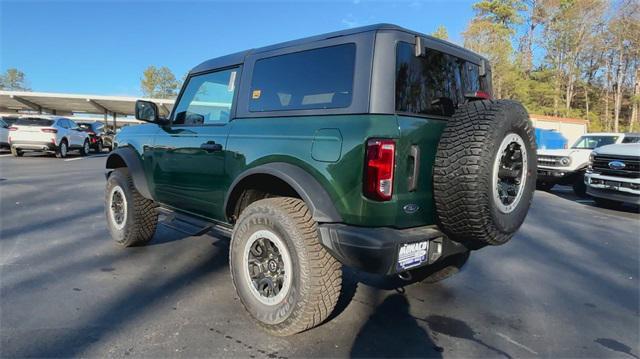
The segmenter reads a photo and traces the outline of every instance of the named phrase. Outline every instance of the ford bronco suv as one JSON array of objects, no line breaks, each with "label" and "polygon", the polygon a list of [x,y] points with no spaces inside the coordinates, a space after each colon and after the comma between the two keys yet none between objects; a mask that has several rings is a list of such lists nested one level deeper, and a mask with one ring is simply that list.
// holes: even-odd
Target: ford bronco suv
[{"label": "ford bronco suv", "polygon": [[524,107],[513,101],[491,99],[491,68],[484,58],[453,44],[392,25],[373,25],[254,49],[206,61],[191,70],[168,119],[161,117],[154,102],[137,101],[136,118],[150,123],[125,128],[115,138],[116,150],[107,158],[106,215],[109,230],[117,243],[125,247],[143,245],[151,240],[160,216],[168,225],[194,236],[219,228],[230,232],[230,268],[232,280],[243,306],[260,326],[274,335],[290,335],[317,326],[330,316],[341,290],[342,264],[369,272],[435,282],[453,274],[467,261],[470,251],[507,242],[525,219],[536,183],[535,133]]}]

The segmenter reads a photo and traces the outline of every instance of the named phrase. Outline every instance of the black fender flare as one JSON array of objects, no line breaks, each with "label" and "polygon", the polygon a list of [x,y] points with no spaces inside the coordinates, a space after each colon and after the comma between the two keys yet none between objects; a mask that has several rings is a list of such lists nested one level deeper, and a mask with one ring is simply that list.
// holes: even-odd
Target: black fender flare
[{"label": "black fender flare", "polygon": [[132,147],[118,147],[109,154],[106,161],[106,172],[105,174],[107,178],[114,169],[123,167],[127,167],[130,174],[131,174],[135,188],[142,196],[148,199],[153,199],[149,187],[142,164],[142,161],[138,153]]},{"label": "black fender flare", "polygon": [[321,223],[335,223],[342,222],[342,218],[336,209],[328,193],[318,181],[313,176],[303,169],[297,166],[288,163],[280,162],[274,162],[250,168],[237,176],[230,186],[225,198],[224,205],[225,213],[229,213],[229,201],[237,186],[246,178],[252,175],[261,174],[271,175],[283,181],[293,188],[307,205],[314,220]]}]

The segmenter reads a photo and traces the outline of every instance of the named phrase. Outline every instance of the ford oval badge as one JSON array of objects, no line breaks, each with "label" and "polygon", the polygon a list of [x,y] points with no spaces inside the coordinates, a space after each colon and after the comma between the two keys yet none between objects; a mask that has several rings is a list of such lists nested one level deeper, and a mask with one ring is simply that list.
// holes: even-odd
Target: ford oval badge
[{"label": "ford oval badge", "polygon": [[612,169],[617,170],[621,170],[625,168],[626,166],[624,162],[615,160],[610,162],[609,161],[608,166]]},{"label": "ford oval badge", "polygon": [[408,214],[412,214],[418,211],[420,207],[416,204],[411,204],[413,203],[403,206],[403,208],[404,212]]}]

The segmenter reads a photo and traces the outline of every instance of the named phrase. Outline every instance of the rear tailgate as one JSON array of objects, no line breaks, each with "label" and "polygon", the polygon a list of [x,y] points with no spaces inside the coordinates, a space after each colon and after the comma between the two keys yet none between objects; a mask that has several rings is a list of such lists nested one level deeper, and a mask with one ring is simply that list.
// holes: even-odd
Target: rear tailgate
[{"label": "rear tailgate", "polygon": [[433,199],[433,168],[438,142],[446,124],[443,120],[404,116],[398,116],[398,122],[401,134],[397,144],[396,153],[396,173],[395,196],[398,202],[396,226],[402,228],[417,226],[436,223],[436,217]]},{"label": "rear tailgate", "polygon": [[10,134],[12,143],[29,142],[50,142],[57,137],[55,133],[44,131],[50,130],[54,130],[50,127],[55,121],[47,119],[41,119],[21,118],[11,127],[16,129],[12,130]]}]

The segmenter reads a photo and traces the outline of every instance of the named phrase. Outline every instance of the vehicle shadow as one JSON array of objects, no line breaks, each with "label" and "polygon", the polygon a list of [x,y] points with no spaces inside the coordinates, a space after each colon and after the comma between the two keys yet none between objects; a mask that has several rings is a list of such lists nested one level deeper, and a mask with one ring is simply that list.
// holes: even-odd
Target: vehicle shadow
[{"label": "vehicle shadow", "polygon": [[538,190],[538,192],[543,192],[551,194],[563,199],[571,201],[585,206],[599,209],[615,211],[636,214],[640,213],[640,206],[625,203],[619,206],[612,208],[606,208],[598,206],[591,196],[582,197],[578,196],[574,193],[572,188],[568,186],[556,185],[551,190],[547,191],[542,191]]},{"label": "vehicle shadow", "polygon": [[419,326],[417,321],[409,312],[410,305],[406,297],[400,294],[392,294],[386,298],[375,310],[361,328],[353,343],[350,355],[354,357],[417,357],[442,358],[442,349],[435,344],[425,329]]},{"label": "vehicle shadow", "polygon": [[[220,255],[220,251],[214,250],[196,257],[183,258],[180,254],[170,253],[154,258],[154,261],[142,275],[140,282],[145,284],[127,288],[104,300],[102,305],[94,310],[80,325],[55,335],[44,335],[31,341],[19,341],[10,345],[5,345],[0,352],[1,357],[17,356],[22,357],[71,357],[80,355],[86,349],[111,334],[113,330],[134,322],[149,313],[155,305],[159,305],[169,296],[203,284],[218,272],[225,271],[228,264],[228,256]],[[74,271],[85,270],[89,267],[105,272],[113,271],[116,262],[135,260],[135,255],[124,252],[105,261],[97,261],[91,257],[74,264]],[[157,276],[156,269],[171,261],[180,261],[181,270],[170,276]],[[129,253],[138,252],[142,255],[147,249],[142,248],[138,250],[134,249]],[[60,275],[65,275],[64,270],[60,270]],[[109,263],[112,267],[102,268]],[[2,288],[5,293],[7,288]]]}]

